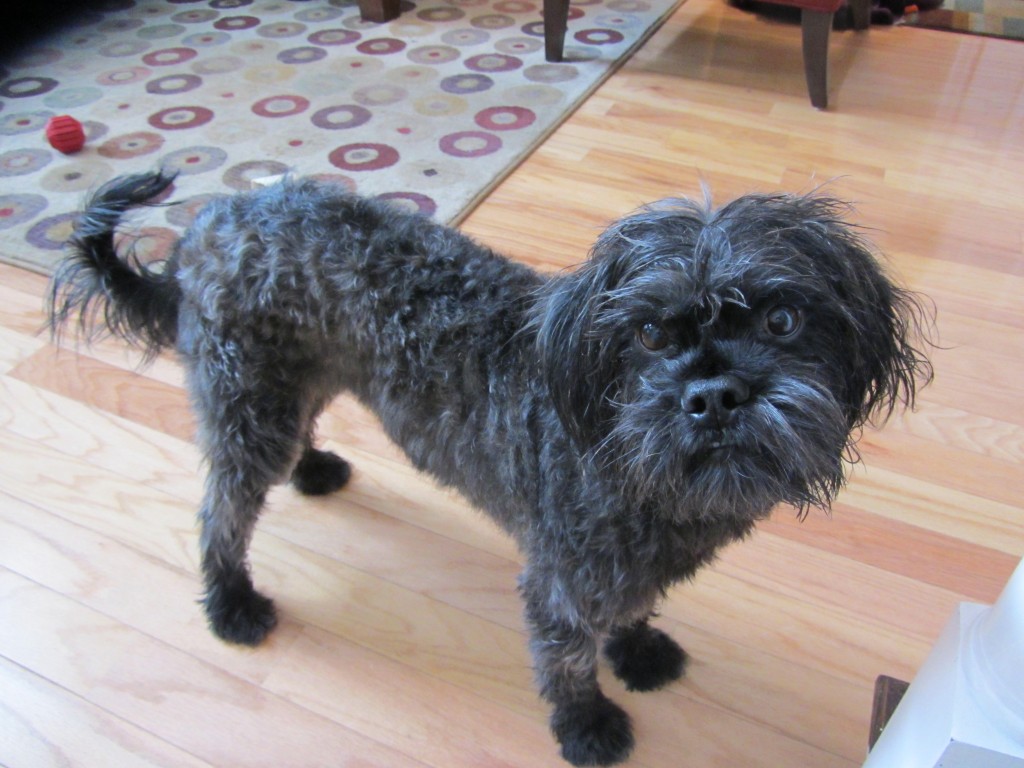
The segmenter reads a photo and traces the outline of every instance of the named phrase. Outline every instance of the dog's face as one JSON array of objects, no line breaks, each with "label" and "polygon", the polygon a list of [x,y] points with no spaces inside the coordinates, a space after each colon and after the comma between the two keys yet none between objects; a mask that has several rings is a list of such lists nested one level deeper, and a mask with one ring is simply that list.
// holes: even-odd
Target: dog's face
[{"label": "dog's face", "polygon": [[923,314],[912,295],[892,286],[860,237],[839,219],[840,203],[823,197],[746,196],[716,211],[683,201],[669,201],[622,220],[603,234],[586,264],[576,272],[554,279],[541,306],[537,342],[558,415],[580,449],[589,452],[630,501],[686,518],[763,517],[778,503],[827,508],[844,479],[844,460],[853,459],[853,434],[874,415],[886,416],[898,402],[912,403],[916,377],[930,375],[925,358],[914,347]]}]

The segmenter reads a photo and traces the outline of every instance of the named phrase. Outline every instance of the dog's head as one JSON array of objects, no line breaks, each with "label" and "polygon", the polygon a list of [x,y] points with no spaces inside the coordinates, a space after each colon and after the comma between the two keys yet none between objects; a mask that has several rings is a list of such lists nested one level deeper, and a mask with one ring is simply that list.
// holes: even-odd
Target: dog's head
[{"label": "dog's head", "polygon": [[553,278],[539,306],[537,346],[556,410],[571,437],[634,502],[671,508],[676,515],[761,517],[779,503],[827,508],[844,479],[844,460],[853,459],[855,437],[863,423],[887,417],[898,404],[913,404],[916,385],[931,378],[930,366],[918,347],[926,315],[917,299],[888,280],[865,243],[841,218],[844,204],[823,196],[749,195],[718,209],[688,201],[664,201],[617,222],[600,237],[588,261],[578,270]]}]

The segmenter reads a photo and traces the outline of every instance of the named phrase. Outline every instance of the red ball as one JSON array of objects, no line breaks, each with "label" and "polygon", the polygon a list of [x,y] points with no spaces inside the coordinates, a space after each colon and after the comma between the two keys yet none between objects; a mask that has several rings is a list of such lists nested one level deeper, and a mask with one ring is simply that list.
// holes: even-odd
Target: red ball
[{"label": "red ball", "polygon": [[70,154],[81,150],[85,143],[85,135],[81,122],[68,115],[50,117],[45,129],[47,139],[52,147],[65,154]]}]

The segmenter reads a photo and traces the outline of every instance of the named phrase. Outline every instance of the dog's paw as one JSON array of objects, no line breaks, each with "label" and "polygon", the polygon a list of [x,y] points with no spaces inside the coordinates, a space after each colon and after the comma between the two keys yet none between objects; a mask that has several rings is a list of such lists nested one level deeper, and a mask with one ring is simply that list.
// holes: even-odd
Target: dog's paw
[{"label": "dog's paw", "polygon": [[203,600],[210,627],[216,635],[227,642],[251,646],[259,645],[277,624],[276,610],[272,601],[258,592],[247,584],[244,588],[225,589],[221,588],[212,589]]},{"label": "dog's paw", "polygon": [[294,470],[292,476],[292,483],[301,494],[314,496],[329,494],[343,487],[351,477],[351,467],[347,461],[333,453],[310,448],[306,450]]},{"label": "dog's paw", "polygon": [[571,764],[578,766],[606,766],[624,761],[632,750],[634,742],[630,720],[626,712],[599,692],[594,700],[557,706],[551,718],[551,727],[561,746],[562,757]]},{"label": "dog's paw", "polygon": [[643,623],[629,629],[617,633],[607,641],[604,650],[616,676],[623,681],[629,691],[650,691],[661,687],[683,676],[688,658],[686,652],[666,633]]}]

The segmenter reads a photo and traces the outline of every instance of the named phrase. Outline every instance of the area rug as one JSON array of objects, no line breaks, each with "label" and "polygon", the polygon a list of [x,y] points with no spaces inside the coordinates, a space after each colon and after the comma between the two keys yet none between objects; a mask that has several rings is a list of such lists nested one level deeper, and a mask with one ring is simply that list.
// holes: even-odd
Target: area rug
[{"label": "area rug", "polygon": [[944,0],[942,6],[933,10],[910,11],[903,17],[902,24],[912,26],[1013,39],[1024,40],[1024,0]]},{"label": "area rug", "polygon": [[[355,3],[332,0],[109,0],[68,27],[34,40],[0,67],[0,259],[46,273],[53,268],[86,194],[112,176],[163,167],[178,172],[174,197],[187,204],[148,210],[135,225],[147,234],[141,252],[145,258],[159,257],[210,195],[251,188],[255,180],[286,174],[321,177],[454,224],[523,159],[658,26],[679,0],[581,0],[572,4],[564,63],[545,62],[540,0],[430,0],[403,3],[399,19],[384,25],[362,22]],[[87,143],[80,152],[65,156],[49,145],[44,130],[51,117],[68,114],[83,125]]]}]

